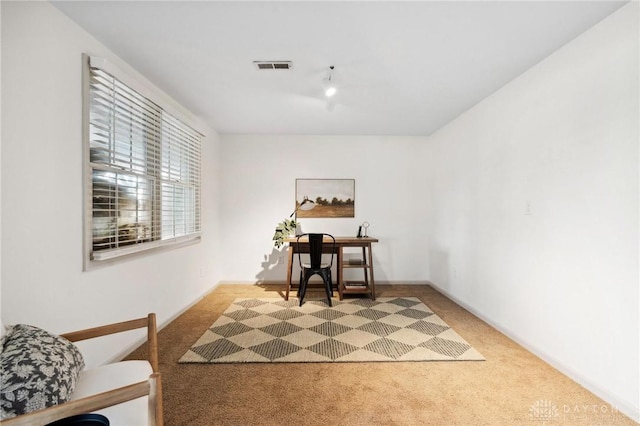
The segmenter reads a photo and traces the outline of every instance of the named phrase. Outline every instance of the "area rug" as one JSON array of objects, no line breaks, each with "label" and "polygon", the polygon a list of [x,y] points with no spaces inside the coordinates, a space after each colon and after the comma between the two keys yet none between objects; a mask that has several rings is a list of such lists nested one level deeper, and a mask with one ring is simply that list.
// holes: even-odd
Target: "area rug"
[{"label": "area rug", "polygon": [[290,298],[287,302],[279,298],[237,298],[188,351],[180,358],[179,363],[258,363],[410,361],[461,361],[484,360],[483,356],[471,346],[421,301],[414,297],[379,297],[375,301],[368,299],[346,299],[342,301],[332,301],[333,307],[329,307],[323,300],[306,300],[301,308],[297,298]]}]

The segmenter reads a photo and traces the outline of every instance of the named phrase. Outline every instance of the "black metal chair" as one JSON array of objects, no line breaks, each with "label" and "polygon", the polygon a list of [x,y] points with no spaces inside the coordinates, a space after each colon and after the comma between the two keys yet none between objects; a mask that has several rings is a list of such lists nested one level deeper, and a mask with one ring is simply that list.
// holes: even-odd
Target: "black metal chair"
[{"label": "black metal chair", "polygon": [[[300,275],[300,282],[298,290],[299,304],[302,306],[307,287],[308,282],[311,276],[318,275],[323,279],[328,301],[328,305],[332,307],[331,298],[333,294],[332,276],[331,272],[336,245],[334,237],[330,234],[318,233],[308,233],[298,236],[296,242],[299,262],[301,270]],[[300,244],[308,244],[308,251],[305,249],[303,254]],[[309,261],[305,263],[301,257],[308,255]],[[323,253],[328,260],[323,262]],[[308,238],[308,242],[300,240]]]}]

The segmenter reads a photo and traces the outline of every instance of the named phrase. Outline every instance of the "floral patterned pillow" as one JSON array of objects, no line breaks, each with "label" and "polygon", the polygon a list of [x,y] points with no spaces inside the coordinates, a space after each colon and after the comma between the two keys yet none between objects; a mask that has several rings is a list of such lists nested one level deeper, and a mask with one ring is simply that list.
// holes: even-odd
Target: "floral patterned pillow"
[{"label": "floral patterned pillow", "polygon": [[59,404],[70,400],[80,372],[84,367],[84,359],[75,345],[68,340],[33,326],[20,324],[11,327],[6,336],[0,357],[0,419],[12,417]]}]

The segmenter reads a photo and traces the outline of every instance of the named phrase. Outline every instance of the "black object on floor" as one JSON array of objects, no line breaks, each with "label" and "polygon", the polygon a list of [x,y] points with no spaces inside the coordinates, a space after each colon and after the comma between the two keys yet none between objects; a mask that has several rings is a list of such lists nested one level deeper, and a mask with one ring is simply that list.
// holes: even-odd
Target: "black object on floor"
[{"label": "black object on floor", "polygon": [[110,426],[109,420],[104,416],[99,414],[91,413],[89,414],[83,414],[61,419],[52,423],[47,424],[46,426]]}]

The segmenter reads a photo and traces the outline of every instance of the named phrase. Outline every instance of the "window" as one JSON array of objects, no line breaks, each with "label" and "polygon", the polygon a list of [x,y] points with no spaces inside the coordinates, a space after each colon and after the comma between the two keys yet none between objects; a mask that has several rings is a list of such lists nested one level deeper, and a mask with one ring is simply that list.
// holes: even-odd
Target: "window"
[{"label": "window", "polygon": [[183,121],[115,76],[111,66],[101,67],[94,64],[109,64],[95,58],[88,59],[87,111],[88,197],[91,201],[87,217],[89,225],[85,227],[88,234],[89,258],[95,261],[105,260],[161,246],[198,238],[201,229],[200,218],[200,147],[203,136]]}]

